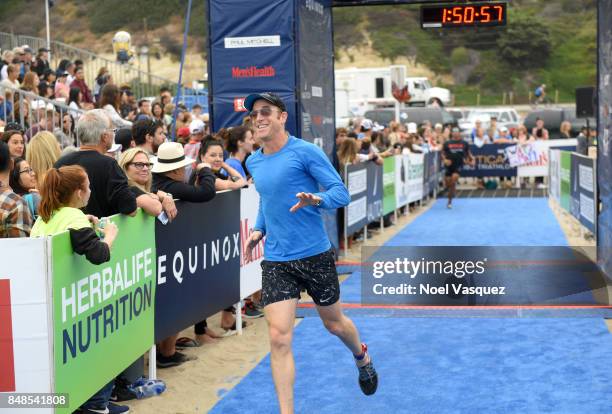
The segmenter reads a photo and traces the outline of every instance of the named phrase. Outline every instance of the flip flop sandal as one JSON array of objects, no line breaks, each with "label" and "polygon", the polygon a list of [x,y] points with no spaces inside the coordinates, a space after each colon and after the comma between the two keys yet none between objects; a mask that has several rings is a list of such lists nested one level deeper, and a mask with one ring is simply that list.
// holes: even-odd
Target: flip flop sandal
[{"label": "flip flop sandal", "polygon": [[177,339],[175,343],[175,347],[179,349],[190,348],[195,348],[203,346],[197,340],[187,337],[182,337]]},{"label": "flip flop sandal", "polygon": [[237,331],[235,330],[227,329],[219,336],[224,337],[228,337],[232,336],[237,335]]},{"label": "flip flop sandal", "polygon": [[[235,320],[232,326],[228,328],[222,327],[222,329],[227,330],[225,331],[230,330],[235,331],[237,329],[236,325],[236,321]],[[247,325],[246,321],[242,321],[242,328],[245,329]]]}]

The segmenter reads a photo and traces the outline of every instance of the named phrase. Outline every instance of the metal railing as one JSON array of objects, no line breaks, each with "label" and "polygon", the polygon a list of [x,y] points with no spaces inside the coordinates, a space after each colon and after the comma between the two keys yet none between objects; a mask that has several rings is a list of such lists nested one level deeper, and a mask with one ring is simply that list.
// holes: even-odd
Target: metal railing
[{"label": "metal railing", "polygon": [[[75,122],[84,111],[67,106],[64,102],[44,98],[36,94],[19,89],[6,86],[0,85],[0,119],[6,124],[11,123],[15,123],[19,124],[23,132],[27,132],[31,128],[37,125],[39,130],[46,130],[53,133],[56,137],[62,149],[72,145],[79,146],[74,133]],[[66,125],[64,118],[67,114],[71,116],[71,125]],[[32,139],[30,136],[25,139]]]},{"label": "metal railing", "polygon": [[[129,84],[136,97],[158,96],[160,87],[165,86],[171,89],[173,95],[176,95],[177,82],[166,78],[160,77],[134,67],[130,64],[122,64],[116,61],[104,58],[92,52],[57,41],[51,41],[51,59],[50,64],[53,69],[56,69],[63,58],[72,61],[78,59],[82,60],[84,64],[85,79],[90,89],[94,91],[94,82],[101,68],[106,67],[111,75],[116,85]],[[0,32],[0,48],[5,51],[19,46],[28,45],[35,53],[39,48],[47,47],[46,40],[41,38],[4,32]]]}]

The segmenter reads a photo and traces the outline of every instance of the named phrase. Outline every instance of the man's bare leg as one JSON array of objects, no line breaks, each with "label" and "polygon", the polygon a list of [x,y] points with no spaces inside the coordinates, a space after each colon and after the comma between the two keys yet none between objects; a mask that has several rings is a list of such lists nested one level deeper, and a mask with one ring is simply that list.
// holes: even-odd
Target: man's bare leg
[{"label": "man's bare leg", "polygon": [[264,313],[268,326],[271,350],[271,367],[279,404],[281,414],[293,414],[294,410],[294,400],[293,389],[295,378],[295,369],[293,356],[291,347],[296,307],[298,299],[292,299],[284,301],[272,303],[264,307]]},{"label": "man's bare leg", "polygon": [[332,305],[326,306],[317,306],[317,310],[324,324],[328,331],[338,337],[352,353],[359,372],[359,384],[362,392],[367,395],[371,395],[375,393],[378,385],[378,376],[374,368],[370,357],[366,347],[361,343],[359,334],[354,324],[349,318],[345,316],[342,310],[341,302],[339,300]]},{"label": "man's bare leg", "polygon": [[[355,355],[359,355],[362,351],[361,340],[360,342],[359,334],[352,320],[347,317],[343,314],[342,307],[340,301],[338,301],[334,304],[329,306],[317,306],[317,310],[324,325],[328,331],[338,337],[350,350]],[[365,365],[366,361],[364,359],[363,364],[357,366]]]}]

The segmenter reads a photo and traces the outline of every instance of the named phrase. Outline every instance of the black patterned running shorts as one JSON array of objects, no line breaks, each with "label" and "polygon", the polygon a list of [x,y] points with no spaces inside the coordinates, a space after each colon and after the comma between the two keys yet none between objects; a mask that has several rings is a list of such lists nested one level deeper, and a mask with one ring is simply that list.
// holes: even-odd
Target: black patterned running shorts
[{"label": "black patterned running shorts", "polygon": [[263,306],[278,302],[295,298],[299,300],[301,290],[305,288],[316,304],[320,306],[328,306],[338,302],[340,295],[340,290],[338,276],[335,265],[335,260],[333,248],[323,253],[305,258],[287,261],[262,261],[262,302]]}]

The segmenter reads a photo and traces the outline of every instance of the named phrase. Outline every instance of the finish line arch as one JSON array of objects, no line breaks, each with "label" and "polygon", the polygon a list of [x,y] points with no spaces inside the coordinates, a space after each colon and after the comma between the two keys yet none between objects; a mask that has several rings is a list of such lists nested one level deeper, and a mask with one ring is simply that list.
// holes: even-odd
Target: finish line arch
[{"label": "finish line arch", "polygon": [[[451,3],[454,1],[424,0],[270,0],[264,2],[246,2],[242,0],[208,0],[208,63],[210,111],[212,130],[241,123],[245,115],[241,100],[251,92],[271,91],[280,95],[287,104],[289,115],[287,126],[289,132],[319,145],[332,160],[335,149],[335,117],[332,7],[393,4]],[[598,14],[597,49],[598,57],[597,80],[598,147],[597,174],[600,206],[597,235],[598,255],[605,273],[612,279],[612,147],[609,142],[612,131],[612,27],[612,0],[597,0]],[[327,217],[328,230],[337,244],[337,233],[334,238],[335,217]]]}]

